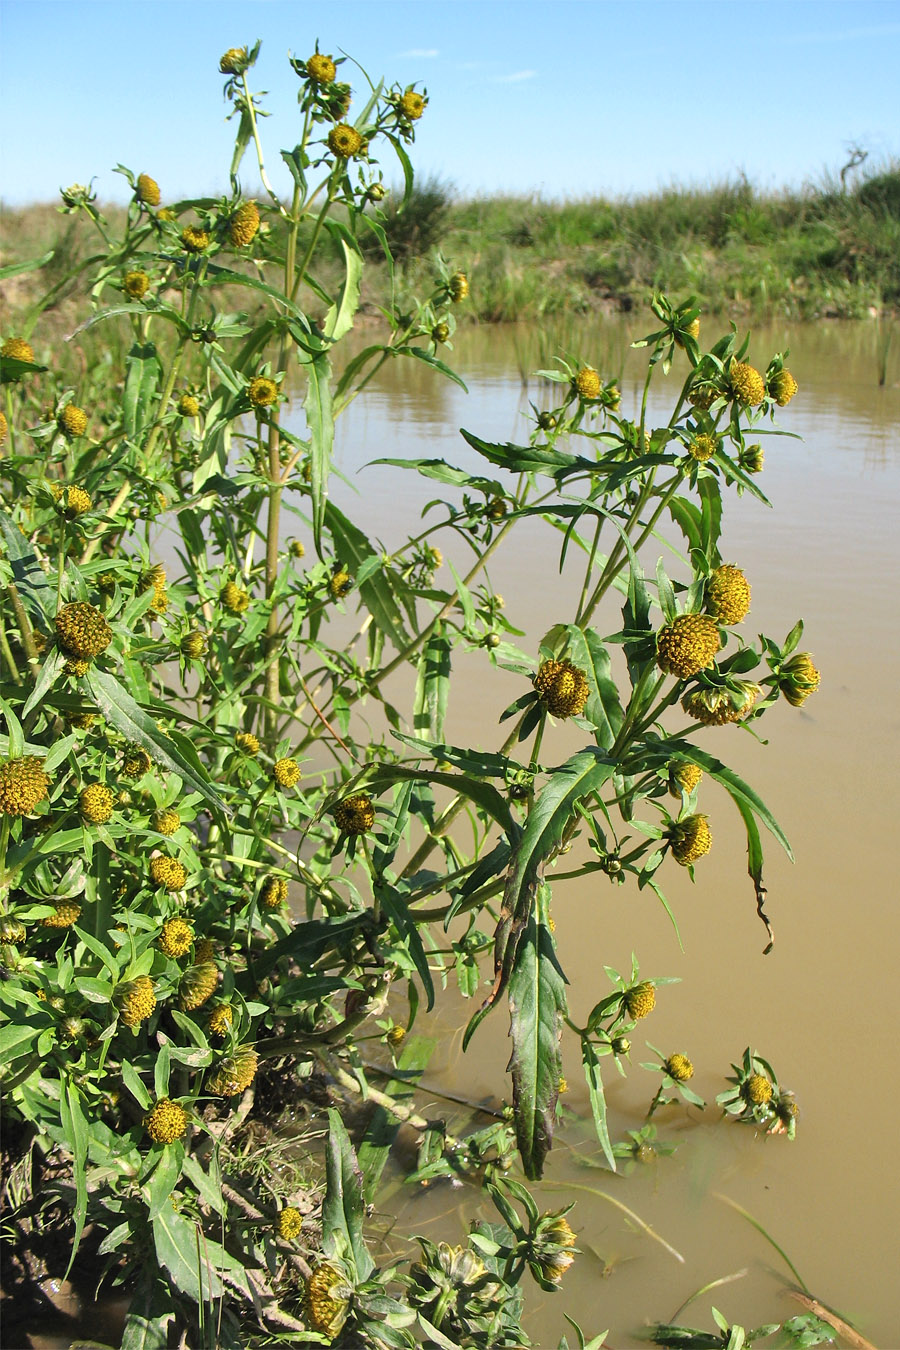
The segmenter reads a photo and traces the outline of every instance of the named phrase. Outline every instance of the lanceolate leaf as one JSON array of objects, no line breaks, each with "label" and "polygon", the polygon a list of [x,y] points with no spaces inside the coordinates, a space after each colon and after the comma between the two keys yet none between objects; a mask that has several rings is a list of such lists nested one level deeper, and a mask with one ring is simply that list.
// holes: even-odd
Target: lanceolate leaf
[{"label": "lanceolate leaf", "polygon": [[[398,650],[402,650],[413,641],[405,628],[402,614],[395,598],[390,578],[380,567],[359,584],[359,594],[377,626],[392,642]],[[332,537],[337,557],[346,565],[351,574],[355,573],[366,559],[376,555],[376,550],[361,530],[351,523],[333,503],[327,502],[325,509],[325,524]]]},{"label": "lanceolate leaf", "polygon": [[566,1010],[565,981],[555,957],[550,931],[540,914],[532,908],[516,957],[509,984],[510,1031],[513,1047],[510,1063],[517,1142],[526,1176],[530,1179],[540,1179],[546,1154],[551,1146],[561,1073],[560,1037],[563,1016]]},{"label": "lanceolate leaf", "polygon": [[329,1127],[326,1156],[326,1191],[322,1214],[323,1238],[323,1249],[328,1256],[339,1255],[341,1243],[334,1240],[336,1235],[342,1235],[353,1254],[359,1279],[364,1281],[375,1267],[366,1247],[363,1236],[363,1221],[366,1213],[363,1177],[348,1135],[338,1112],[333,1108],[328,1111]]},{"label": "lanceolate leaf", "polygon": [[77,1253],[85,1223],[87,1210],[87,1190],[86,1171],[88,1144],[88,1124],[83,1111],[80,1093],[72,1080],[68,1079],[60,1096],[60,1117],[66,1141],[73,1154],[73,1172],[76,1188],[76,1204],[74,1214],[75,1228],[69,1262],[64,1278],[68,1276]]},{"label": "lanceolate leaf", "polygon": [[451,644],[439,627],[427,641],[420,654],[414,704],[413,723],[416,735],[433,743],[439,741],[443,735],[449,692],[451,660]]},{"label": "lanceolate leaf", "polygon": [[596,728],[598,742],[603,749],[611,749],[625,716],[619,700],[617,685],[611,675],[610,659],[608,651],[594,630],[588,628],[585,632],[575,624],[566,626],[569,659],[585,673],[591,690],[584,715]]},{"label": "lanceolate leaf", "polygon": [[151,1262],[142,1266],[137,1286],[130,1305],[121,1343],[121,1350],[165,1350],[168,1343],[167,1329],[173,1314],[171,1297],[155,1264]]},{"label": "lanceolate leaf", "polygon": [[93,698],[105,718],[129,740],[142,746],[154,760],[179,775],[188,789],[199,793],[214,810],[220,813],[226,813],[225,805],[206,776],[199,773],[186,761],[171,739],[160,730],[153,718],[140,707],[112,674],[93,669],[84,677]]},{"label": "lanceolate leaf", "polygon": [[13,579],[29,618],[43,628],[51,627],[56,608],[56,591],[49,583],[32,546],[9,516],[0,510],[0,527],[13,574]]},{"label": "lanceolate leaf", "polygon": [[151,343],[140,344],[134,343],[126,358],[126,375],[123,397],[123,418],[125,433],[129,439],[136,440],[153,419],[156,395],[161,373],[161,366],[155,345]]},{"label": "lanceolate leaf", "polygon": [[337,301],[326,314],[322,331],[326,337],[338,342],[353,326],[353,320],[359,305],[360,291],[360,283],[363,267],[363,260],[357,249],[349,247],[345,239],[341,237],[340,242],[344,258],[345,276],[340,295]]},{"label": "lanceolate leaf", "polygon": [[589,1038],[582,1037],[582,1060],[591,1103],[592,1113],[599,1141],[611,1170],[616,1171],[616,1164],[608,1129],[605,1097],[600,1068],[600,1060]]}]

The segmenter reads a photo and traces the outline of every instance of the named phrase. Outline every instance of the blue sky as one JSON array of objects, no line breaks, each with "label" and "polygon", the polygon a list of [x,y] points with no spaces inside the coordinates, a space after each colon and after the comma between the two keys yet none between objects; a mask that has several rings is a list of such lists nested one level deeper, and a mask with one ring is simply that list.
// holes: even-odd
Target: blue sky
[{"label": "blue sky", "polygon": [[319,37],[322,51],[354,55],[373,77],[426,84],[432,101],[417,131],[416,169],[448,179],[465,195],[505,191],[561,196],[638,193],[674,183],[705,183],[744,174],[764,189],[799,183],[841,166],[848,142],[859,142],[875,160],[900,153],[900,0],[783,0],[629,0],[482,0],[318,0],[0,0],[5,115],[0,165],[0,193],[8,205],[55,198],[59,187],[94,177],[101,200],[123,199],[127,188],[111,170],[118,161],[157,177],[166,199],[225,191],[233,126],[226,123],[218,58],[224,49],[263,40],[253,88],[270,90],[264,136],[277,187],[287,183],[277,152],[298,136],[297,79],[286,62],[287,51],[306,57]]}]

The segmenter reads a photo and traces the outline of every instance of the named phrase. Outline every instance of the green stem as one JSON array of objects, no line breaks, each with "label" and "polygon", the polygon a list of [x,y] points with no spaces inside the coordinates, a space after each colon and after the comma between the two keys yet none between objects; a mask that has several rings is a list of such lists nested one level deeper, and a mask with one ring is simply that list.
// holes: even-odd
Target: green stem
[{"label": "green stem", "polygon": [[6,887],[7,883],[6,870],[6,861],[11,821],[9,815],[3,814],[0,818],[0,903],[5,909]]},{"label": "green stem", "polygon": [[271,199],[281,215],[285,217],[286,213],[270,182],[265,168],[263,151],[259,135],[253,98],[249,87],[246,70],[242,74],[245,99],[245,106],[250,124],[259,167],[260,179]]},{"label": "green stem", "polygon": [[5,624],[0,625],[0,649],[13,679],[16,684],[21,684],[21,676],[16,663],[8,641]]},{"label": "green stem", "polygon": [[61,517],[60,522],[58,548],[57,571],[57,611],[61,605],[63,580],[64,575],[66,554],[66,525],[65,518]]}]

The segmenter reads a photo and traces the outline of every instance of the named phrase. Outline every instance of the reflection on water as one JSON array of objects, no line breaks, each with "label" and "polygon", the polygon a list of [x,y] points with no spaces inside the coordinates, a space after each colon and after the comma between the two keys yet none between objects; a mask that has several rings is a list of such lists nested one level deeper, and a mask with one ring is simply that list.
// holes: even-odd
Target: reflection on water
[{"label": "reflection on water", "polygon": [[[804,440],[768,436],[762,485],[775,510],[746,497],[730,503],[722,555],[744,568],[754,585],[749,631],[783,637],[798,616],[806,620],[805,642],[823,673],[823,687],[802,711],[778,706],[763,723],[768,747],[734,728],[707,731],[708,743],[760,790],[794,844],[796,866],[771,846],[766,877],[777,945],[768,958],[746,873],[740,822],[728,798],[712,785],[702,796],[715,838],[712,854],[698,865],[696,887],[672,864],[662,879],[679,920],[684,953],[655,897],[592,879],[556,887],[553,914],[576,1021],[608,988],[602,966],[626,968],[635,949],[645,975],[678,975],[634,1037],[634,1061],[651,1058],[643,1040],[694,1059],[697,1091],[712,1100],[748,1042],[771,1060],[784,1083],[795,1091],[802,1111],[796,1144],[673,1107],[655,1118],[679,1151],[623,1178],[599,1169],[577,1054],[567,1066],[566,1118],[538,1194],[548,1210],[577,1195],[574,1222],[584,1254],[566,1275],[563,1295],[535,1294],[531,1335],[552,1346],[565,1330],[563,1307],[591,1333],[610,1325],[618,1347],[647,1319],[666,1318],[708,1281],[747,1271],[713,1296],[729,1317],[749,1326],[798,1312],[782,1289],[791,1275],[770,1246],[720,1195],[745,1207],[784,1248],[814,1294],[859,1322],[877,1344],[894,1344],[897,1333],[890,1218],[900,1207],[893,1150],[885,1147],[900,1106],[888,1038],[900,922],[894,896],[898,851],[892,799],[900,741],[897,522],[900,518],[900,389],[878,386],[877,335],[870,325],[755,331],[749,359],[764,367],[772,351],[787,348],[801,390],[778,424]],[[484,473],[484,464],[457,434],[461,425],[492,441],[524,440],[529,397],[541,406],[547,386],[522,388],[519,367],[537,341],[526,331],[464,330],[453,357],[470,394],[416,366],[394,364],[341,419],[337,463],[363,496],[341,485],[335,497],[390,548],[415,529],[437,485],[367,462],[383,456],[437,457]],[[580,572],[557,573],[558,539],[543,523],[522,524],[490,570],[529,652],[552,622],[572,617]],[[443,1047],[426,1080],[476,1101],[493,1099],[508,1057],[505,1013],[491,1015],[463,1058],[456,1032],[467,1012],[456,1005],[436,1023]],[[520,686],[478,652],[460,659],[449,712],[448,740],[495,749],[501,741],[495,718]],[[458,1241],[472,1212],[466,1194],[439,1186],[392,1200],[402,1230]],[[577,353],[607,375],[619,370],[617,353],[642,331],[640,319],[586,331]],[[639,1125],[652,1092],[647,1075],[634,1071],[609,1089],[614,1138]],[[641,352],[629,352],[622,374],[623,412],[637,411],[645,365]],[[591,1188],[626,1204],[684,1256],[681,1263]],[[675,371],[651,399],[649,423],[669,417]],[[545,755],[559,763],[578,744],[576,731],[559,727]],[[619,626],[612,605],[596,619],[601,632]],[[440,539],[445,554],[465,565],[465,549]],[[707,1326],[708,1298],[690,1311]],[[435,1099],[435,1114],[454,1110]]]}]

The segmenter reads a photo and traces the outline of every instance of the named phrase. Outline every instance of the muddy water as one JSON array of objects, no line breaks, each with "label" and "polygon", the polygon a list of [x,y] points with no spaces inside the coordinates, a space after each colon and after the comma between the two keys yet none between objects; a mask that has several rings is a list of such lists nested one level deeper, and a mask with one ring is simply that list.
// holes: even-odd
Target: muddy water
[{"label": "muddy water", "polygon": [[[678,1152],[618,1177],[601,1170],[575,1046],[567,1067],[566,1114],[538,1196],[548,1210],[577,1197],[573,1221],[584,1254],[566,1275],[563,1295],[534,1294],[529,1331],[541,1345],[557,1345],[567,1311],[590,1333],[612,1327],[611,1344],[626,1347],[645,1319],[666,1319],[702,1285],[741,1273],[711,1296],[730,1318],[747,1326],[797,1313],[784,1288],[792,1278],[780,1256],[726,1201],[741,1205],[782,1245],[812,1293],[858,1323],[877,1345],[900,1346],[900,1316],[890,1273],[897,1265],[898,1170],[892,1141],[900,1105],[894,1061],[898,846],[894,802],[900,758],[900,631],[897,596],[900,512],[900,370],[896,358],[885,388],[878,388],[877,336],[868,325],[756,331],[750,358],[760,365],[788,344],[800,392],[778,423],[804,439],[768,438],[762,485],[774,510],[746,497],[729,501],[722,555],[745,569],[754,587],[749,628],[781,638],[801,615],[807,624],[804,642],[823,672],[822,690],[800,711],[782,703],[763,721],[766,747],[735,727],[705,731],[706,744],[756,785],[794,844],[795,865],[770,840],[766,877],[776,945],[768,957],[746,873],[740,822],[728,797],[711,785],[701,795],[714,833],[713,853],[698,864],[696,886],[670,861],[660,877],[678,918],[684,951],[656,898],[594,878],[560,883],[553,891],[557,936],[576,1020],[609,988],[601,967],[627,968],[636,950],[643,975],[678,977],[634,1036],[633,1060],[652,1059],[643,1042],[693,1058],[696,1090],[711,1101],[748,1043],[766,1055],[803,1111],[795,1144],[720,1121],[716,1111],[670,1109],[655,1118]],[[440,490],[412,474],[363,465],[381,455],[438,457],[491,474],[456,433],[462,425],[494,441],[525,439],[527,403],[517,367],[539,353],[533,333],[494,329],[463,331],[453,358],[470,394],[399,362],[345,413],[339,434],[338,464],[363,495],[339,488],[338,501],[389,547],[417,528],[421,507]],[[529,652],[552,622],[572,618],[581,573],[557,571],[558,535],[531,522],[517,530],[489,569]],[[421,1028],[441,1041],[425,1080],[438,1089],[494,1104],[508,1054],[506,1014],[491,1015],[463,1057],[458,1040],[469,1009],[452,1002]],[[495,718],[521,687],[477,652],[459,661],[449,711],[448,740],[495,749],[502,739]],[[400,1188],[389,1203],[401,1230],[459,1242],[478,1203],[464,1192],[440,1187],[414,1194]],[[625,1082],[613,1074],[609,1091],[613,1137],[639,1126],[652,1093],[651,1077],[634,1067]],[[582,333],[577,350],[606,373],[619,373],[619,352],[641,325],[617,323]],[[644,367],[639,353],[630,353],[622,371],[623,411],[636,416]],[[558,763],[578,745],[577,732],[560,727],[544,758]],[[650,402],[649,425],[669,417],[675,374]],[[684,1259],[627,1221],[611,1200],[626,1204]],[[709,1326],[709,1295],[690,1309],[695,1324]],[[403,706],[411,683],[401,675],[390,688]],[[596,619],[600,632],[616,629],[612,606]],[[465,552],[439,538],[447,554],[464,566]],[[526,394],[540,405],[545,390],[532,383]],[[435,1114],[454,1112],[435,1096]]]}]

